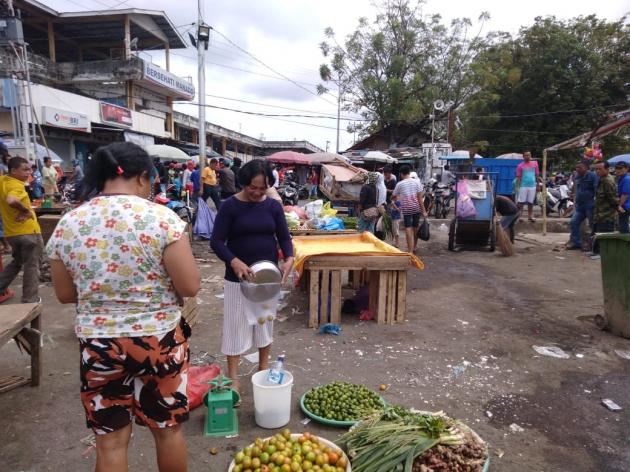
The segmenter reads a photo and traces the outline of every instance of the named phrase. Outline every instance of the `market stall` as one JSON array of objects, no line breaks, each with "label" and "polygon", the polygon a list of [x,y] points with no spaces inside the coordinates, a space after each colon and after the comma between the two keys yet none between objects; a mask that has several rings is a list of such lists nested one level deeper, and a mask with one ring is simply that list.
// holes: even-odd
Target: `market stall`
[{"label": "market stall", "polygon": [[404,322],[406,314],[406,299],[407,271],[411,268],[423,269],[423,264],[416,256],[401,251],[381,241],[369,233],[355,234],[348,235],[295,237],[293,241],[295,256],[295,269],[300,277],[306,276],[309,296],[309,327],[317,327],[322,324],[330,323],[339,324],[341,320],[342,288],[342,275],[351,272],[354,280],[363,279],[369,286],[369,309],[379,324]]},{"label": "market stall", "polygon": [[321,169],[319,190],[332,202],[349,202],[354,203],[358,202],[361,188],[363,184],[363,175],[366,171],[363,169],[358,168],[344,162],[338,162],[322,164]]},{"label": "market stall", "polygon": [[21,349],[25,350],[31,356],[30,379],[12,375],[0,375],[0,393],[28,384],[32,386],[38,386],[40,382],[42,365],[41,352],[41,319],[42,305],[38,303],[30,303],[26,304],[0,305],[0,347],[13,339]]}]

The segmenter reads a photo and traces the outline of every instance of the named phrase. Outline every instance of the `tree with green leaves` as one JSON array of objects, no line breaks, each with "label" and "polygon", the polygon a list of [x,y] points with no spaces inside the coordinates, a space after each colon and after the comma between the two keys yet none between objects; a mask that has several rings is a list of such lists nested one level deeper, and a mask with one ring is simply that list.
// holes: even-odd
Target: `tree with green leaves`
[{"label": "tree with green leaves", "polygon": [[[541,152],[544,148],[600,126],[608,120],[611,112],[630,107],[628,100],[628,89],[630,78],[630,27],[624,18],[610,22],[591,15],[563,21],[553,17],[538,17],[533,25],[522,28],[514,37],[504,34],[477,56],[471,65],[483,86],[467,100],[459,112],[464,126],[457,133],[456,142],[461,143],[477,140],[489,141],[488,155],[494,155],[526,149]],[[611,136],[604,141],[603,150],[609,157],[629,145],[617,136]]]},{"label": "tree with green leaves", "polygon": [[402,126],[413,126],[429,135],[434,101],[441,99],[455,109],[467,101],[479,88],[476,72],[470,66],[485,48],[488,40],[481,33],[488,15],[484,13],[479,18],[480,25],[474,28],[469,19],[454,19],[449,26],[444,25],[439,15],[424,15],[421,8],[424,2],[407,0],[385,0],[380,7],[380,12],[373,23],[362,17],[356,30],[340,43],[331,28],[325,30],[326,40],[319,45],[327,62],[321,65],[320,73],[323,83],[318,88],[319,93],[325,93],[333,84],[343,100],[343,109],[361,114],[365,121],[350,127],[349,132],[358,131],[360,136],[384,129],[390,130],[390,141],[395,142]]}]

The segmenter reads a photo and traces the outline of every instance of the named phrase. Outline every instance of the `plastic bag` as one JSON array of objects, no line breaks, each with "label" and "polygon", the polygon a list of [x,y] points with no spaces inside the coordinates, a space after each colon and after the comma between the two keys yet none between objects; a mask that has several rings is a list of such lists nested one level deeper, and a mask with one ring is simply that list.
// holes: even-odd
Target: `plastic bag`
[{"label": "plastic bag", "polygon": [[197,215],[193,230],[193,235],[205,239],[210,239],[212,234],[216,214],[211,210],[203,199],[199,197],[197,207]]},{"label": "plastic bag", "polygon": [[344,224],[342,220],[336,217],[328,217],[324,219],[325,221],[324,225],[323,225],[322,229],[329,231],[337,230],[341,230],[345,229]]},{"label": "plastic bag", "polygon": [[418,238],[424,241],[428,241],[430,238],[430,226],[426,218],[424,218],[424,220],[420,226],[418,230]]},{"label": "plastic bag", "polygon": [[306,215],[309,219],[313,219],[319,217],[324,205],[324,201],[320,199],[310,202],[305,205],[305,209]]},{"label": "plastic bag", "polygon": [[189,408],[191,410],[201,405],[204,397],[210,388],[209,382],[220,374],[220,367],[216,364],[209,364],[211,365],[195,366],[190,367],[188,372],[187,393]]},{"label": "plastic bag", "polygon": [[262,326],[269,322],[273,322],[276,317],[279,304],[280,292],[279,292],[268,300],[257,302],[249,300],[243,296],[243,306],[247,322],[251,326],[255,326],[257,325]]},{"label": "plastic bag", "polygon": [[305,210],[298,206],[284,206],[284,212],[287,213],[295,214],[298,219],[305,219],[306,215]]},{"label": "plastic bag", "polygon": [[330,202],[326,202],[323,206],[321,211],[320,212],[320,216],[334,216],[337,214],[337,210],[332,208],[331,209],[331,204]]},{"label": "plastic bag", "polygon": [[476,209],[471,199],[467,180],[462,180],[457,183],[457,190],[458,194],[456,208],[456,216],[460,218],[474,218],[476,215]]},{"label": "plastic bag", "polygon": [[472,200],[469,195],[459,195],[457,202],[457,209],[456,216],[460,218],[470,219],[476,217],[476,209]]}]

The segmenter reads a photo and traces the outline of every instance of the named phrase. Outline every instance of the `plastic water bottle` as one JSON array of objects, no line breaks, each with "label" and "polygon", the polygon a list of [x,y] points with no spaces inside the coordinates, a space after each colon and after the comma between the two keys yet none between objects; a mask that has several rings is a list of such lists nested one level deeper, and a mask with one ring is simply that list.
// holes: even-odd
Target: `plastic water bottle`
[{"label": "plastic water bottle", "polygon": [[284,369],[283,367],[285,358],[284,354],[278,356],[276,361],[272,363],[271,367],[268,374],[267,379],[268,383],[273,384],[281,385],[284,378]]}]

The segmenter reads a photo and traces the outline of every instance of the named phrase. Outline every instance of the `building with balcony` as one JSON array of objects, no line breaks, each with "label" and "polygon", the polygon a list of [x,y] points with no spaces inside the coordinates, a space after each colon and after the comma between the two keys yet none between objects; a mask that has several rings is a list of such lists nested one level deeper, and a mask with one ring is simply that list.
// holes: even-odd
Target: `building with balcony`
[{"label": "building with balcony", "polygon": [[[193,100],[196,92],[191,78],[179,77],[170,71],[170,51],[187,47],[181,35],[163,12],[130,8],[118,10],[79,12],[58,12],[35,0],[13,0],[14,14],[21,19],[32,87],[30,95],[23,92],[23,100],[27,100],[28,122],[40,125],[47,145],[65,160],[81,159],[101,145],[113,141],[130,140],[145,144],[174,137],[173,101]],[[5,78],[2,89],[17,86],[19,92],[25,75],[18,44],[4,42],[0,47],[0,76]],[[9,109],[16,104],[3,100],[0,116],[0,131],[11,134],[17,120]],[[164,51],[165,67],[155,64],[145,50]]]},{"label": "building with balcony", "polygon": [[[36,134],[40,144],[45,144],[65,161],[66,169],[73,159],[83,160],[100,146],[115,141],[132,141],[142,145],[157,143],[175,145],[193,155],[198,154],[198,118],[174,111],[173,102],[192,101],[195,97],[195,88],[190,77],[180,77],[172,72],[170,66],[170,50],[188,47],[180,33],[164,12],[131,8],[105,11],[58,12],[35,0],[13,0],[14,14],[21,19],[31,84],[30,93],[26,93],[24,62],[20,52],[21,42],[3,41],[0,27],[0,133],[14,136],[22,121],[18,115],[25,115],[30,134]],[[281,150],[293,150],[306,153],[323,151],[308,141],[268,141],[243,134],[212,123],[206,123],[208,149],[227,157],[239,157],[245,161]],[[154,51],[164,51],[163,66],[154,63],[150,55]],[[0,16],[11,14],[0,10]]]}]

